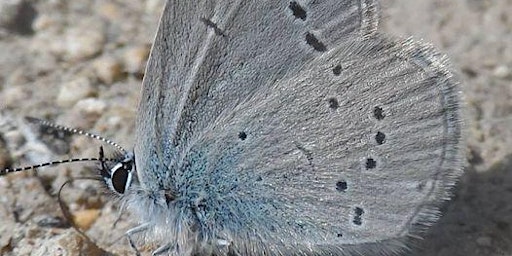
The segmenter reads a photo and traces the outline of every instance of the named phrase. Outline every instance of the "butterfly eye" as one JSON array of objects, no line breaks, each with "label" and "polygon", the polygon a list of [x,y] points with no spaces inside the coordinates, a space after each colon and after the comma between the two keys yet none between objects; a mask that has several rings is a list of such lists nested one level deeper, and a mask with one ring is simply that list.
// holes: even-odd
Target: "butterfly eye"
[{"label": "butterfly eye", "polygon": [[126,169],[124,164],[120,163],[113,167],[112,169],[112,177],[111,175],[110,180],[113,190],[114,188],[114,191],[120,194],[124,194],[124,192],[126,189],[127,183],[130,176],[130,172]]},{"label": "butterfly eye", "polygon": [[120,194],[123,194],[130,185],[131,184],[132,174],[131,172],[132,166],[131,162],[123,162],[115,165],[111,170],[111,175],[110,179],[111,185],[111,189]]},{"label": "butterfly eye", "polygon": [[[114,166],[109,168],[105,160],[101,161],[101,168],[100,172],[102,175],[105,182],[109,189],[116,193],[120,195],[124,194],[125,192],[130,186],[132,182],[133,174],[132,170],[134,166],[134,155],[131,153],[126,153],[123,160],[119,160]],[[101,146],[100,151],[100,159],[104,159],[103,149]]]}]

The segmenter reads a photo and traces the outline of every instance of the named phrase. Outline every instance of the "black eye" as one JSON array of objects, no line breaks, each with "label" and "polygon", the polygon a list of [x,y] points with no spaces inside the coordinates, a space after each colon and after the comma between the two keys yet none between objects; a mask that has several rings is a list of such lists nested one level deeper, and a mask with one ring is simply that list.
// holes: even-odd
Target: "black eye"
[{"label": "black eye", "polygon": [[122,167],[118,168],[115,170],[113,170],[111,178],[112,186],[116,192],[121,193],[119,194],[124,194],[127,182],[128,182],[129,177],[130,173],[129,174],[129,169],[125,169],[126,165],[123,164]]},{"label": "black eye", "polygon": [[132,159],[126,160],[126,159],[121,162],[117,163],[115,166],[110,169],[110,177],[106,180],[111,180],[106,182],[111,184],[111,189],[120,194],[124,194],[126,189],[131,183],[131,178],[132,172],[131,174],[133,163]]}]

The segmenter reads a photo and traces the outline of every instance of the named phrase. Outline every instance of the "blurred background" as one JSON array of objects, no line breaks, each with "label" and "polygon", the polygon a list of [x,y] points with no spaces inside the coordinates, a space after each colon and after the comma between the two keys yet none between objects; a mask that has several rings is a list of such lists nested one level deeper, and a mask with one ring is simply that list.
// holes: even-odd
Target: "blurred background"
[{"label": "blurred background", "polygon": [[[0,168],[33,164],[72,157],[98,157],[99,144],[84,137],[72,137],[68,134],[49,129],[35,129],[22,120],[24,116],[33,116],[100,134],[117,142],[128,149],[132,149],[136,108],[145,65],[164,0],[133,1],[109,0],[0,0]],[[512,22],[512,0],[382,0],[381,31],[401,37],[412,37],[431,43],[448,55],[460,78],[467,107],[468,165],[451,202],[445,205],[443,218],[416,244],[420,249],[414,255],[482,255],[499,256],[512,255]],[[59,166],[40,170],[35,178],[34,172],[19,173],[0,178],[0,255],[96,255],[103,252],[73,230],[63,216],[55,193],[69,177],[90,177],[95,163]],[[133,254],[122,235],[130,226],[130,216],[124,212],[114,228],[118,207],[95,180],[74,180],[63,189],[61,199],[73,214],[76,222],[100,247],[121,255]]]}]

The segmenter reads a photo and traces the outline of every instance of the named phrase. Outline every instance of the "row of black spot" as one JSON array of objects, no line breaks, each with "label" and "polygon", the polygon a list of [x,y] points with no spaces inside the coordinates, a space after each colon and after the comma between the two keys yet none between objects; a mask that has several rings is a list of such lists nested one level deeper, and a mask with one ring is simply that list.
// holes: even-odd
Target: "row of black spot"
[{"label": "row of black spot", "polygon": [[[354,207],[354,215],[352,221],[353,225],[361,226],[363,222],[363,218],[362,217],[364,213],[364,209],[360,207]],[[385,118],[385,114],[383,108],[379,106],[375,106],[373,110],[373,116],[376,120],[380,121]],[[381,145],[385,143],[386,136],[382,131],[377,131],[374,138],[377,144]],[[336,182],[336,190],[341,192],[345,192],[348,188],[348,184],[346,180],[341,180]],[[371,157],[366,158],[365,168],[368,170],[373,169],[377,167],[377,161]],[[327,99],[328,105],[330,109],[335,110],[340,107],[338,100],[332,97]],[[342,69],[341,65],[337,65],[332,69],[333,75],[337,76],[341,75]],[[342,233],[338,233],[337,236],[342,238],[343,234]]]},{"label": "row of black spot", "polygon": [[[312,33],[308,32],[305,37],[306,43],[317,51],[322,52],[326,51],[327,47],[314,35]],[[291,1],[289,7],[289,8],[297,19],[306,20],[307,16],[306,10],[299,5],[296,1]],[[352,221],[353,224],[359,226],[363,224],[363,219],[364,209],[360,207],[354,207],[354,215]],[[385,117],[384,111],[382,107],[376,106],[373,111],[373,117],[379,121],[383,120]],[[327,98],[328,106],[331,110],[336,110],[341,106],[335,97]],[[380,145],[384,144],[387,136],[381,131],[377,131],[374,138],[377,144]],[[377,168],[377,162],[373,157],[368,157],[366,160],[365,167],[368,170]],[[346,191],[348,188],[348,183],[344,180],[336,181],[336,190],[342,192]],[[342,65],[337,65],[332,68],[333,75],[340,76],[342,72]],[[343,233],[338,233],[337,236],[342,237]]]},{"label": "row of black spot", "polygon": [[[326,51],[327,47],[313,34],[308,31],[305,36],[305,42],[317,51],[322,52]],[[296,1],[290,1],[289,8],[294,16],[298,19],[305,21],[307,17],[307,13],[305,9],[300,6]],[[363,221],[362,217],[364,213],[364,209],[360,207],[354,207],[354,216],[352,220],[353,225],[362,225]],[[383,120],[385,116],[382,108],[378,106],[374,108],[373,115],[378,121]],[[385,143],[386,136],[382,131],[378,131],[375,136],[375,140],[379,146]],[[346,191],[348,188],[348,183],[342,179],[341,181],[336,182],[336,190],[342,192]],[[335,110],[340,107],[338,100],[333,97],[327,100],[330,109]],[[377,161],[370,157],[366,159],[365,168],[368,169],[374,169],[377,165]],[[338,77],[342,72],[342,65],[336,65],[332,70],[333,74]],[[247,136],[246,132],[242,131],[238,133],[238,138],[242,141],[246,140]],[[343,233],[338,233],[337,236],[342,237]],[[217,28],[209,23],[207,23],[210,27]],[[257,180],[261,181],[261,177]]]}]

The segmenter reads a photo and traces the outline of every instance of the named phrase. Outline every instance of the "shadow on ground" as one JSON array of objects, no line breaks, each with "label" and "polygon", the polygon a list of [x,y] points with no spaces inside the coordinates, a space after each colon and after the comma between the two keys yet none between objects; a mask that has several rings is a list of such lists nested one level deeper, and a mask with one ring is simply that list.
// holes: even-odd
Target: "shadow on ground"
[{"label": "shadow on ground", "polygon": [[474,166],[470,166],[466,171],[455,191],[456,195],[452,202],[445,205],[444,215],[436,225],[431,228],[420,245],[423,250],[416,255],[425,256],[475,256],[479,255],[494,256],[512,255],[512,155],[511,154],[485,172],[476,172]]}]

